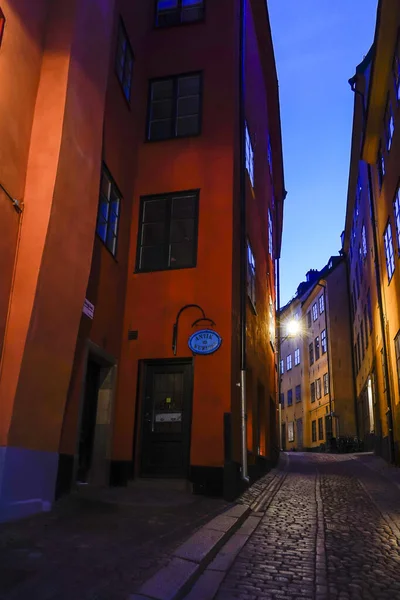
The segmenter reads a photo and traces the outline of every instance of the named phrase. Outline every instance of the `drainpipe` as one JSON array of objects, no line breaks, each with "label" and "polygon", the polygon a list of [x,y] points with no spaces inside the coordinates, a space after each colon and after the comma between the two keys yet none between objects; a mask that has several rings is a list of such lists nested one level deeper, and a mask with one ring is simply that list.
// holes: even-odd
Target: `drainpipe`
[{"label": "drainpipe", "polygon": [[246,23],[246,8],[245,4],[246,0],[240,0],[240,35],[239,58],[239,148],[240,165],[239,182],[240,206],[240,380],[241,436],[242,479],[247,483],[249,482],[247,456],[247,416],[246,381],[246,321],[247,299],[247,255],[246,232],[246,190],[245,167],[245,45]]},{"label": "drainpipe", "polygon": [[[384,360],[384,374],[386,381],[386,392],[387,408],[386,412],[388,427],[389,449],[389,462],[393,464],[395,455],[393,429],[393,418],[391,394],[388,361],[388,353],[386,337],[385,317],[383,305],[383,299],[381,287],[381,280],[379,258],[379,251],[376,228],[377,224],[375,213],[375,206],[374,189],[372,183],[372,178],[371,165],[367,163],[367,167],[369,192],[368,196],[372,225],[373,240],[375,275],[380,323],[382,339]],[[348,80],[352,91],[361,97],[363,120],[364,130],[365,132],[367,118],[365,104],[365,94],[356,88],[356,76]]]}]

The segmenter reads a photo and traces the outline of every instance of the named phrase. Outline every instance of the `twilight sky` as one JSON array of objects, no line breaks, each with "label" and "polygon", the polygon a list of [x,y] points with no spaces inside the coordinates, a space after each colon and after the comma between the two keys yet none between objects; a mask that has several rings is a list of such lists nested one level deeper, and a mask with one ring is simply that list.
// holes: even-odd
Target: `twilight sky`
[{"label": "twilight sky", "polygon": [[353,108],[353,96],[348,81],[372,44],[374,36],[377,0],[268,0],[280,91],[285,183],[288,193],[285,203],[281,268],[281,307],[289,301],[310,268],[321,269],[333,254],[337,254],[341,247],[340,235],[344,228]]}]

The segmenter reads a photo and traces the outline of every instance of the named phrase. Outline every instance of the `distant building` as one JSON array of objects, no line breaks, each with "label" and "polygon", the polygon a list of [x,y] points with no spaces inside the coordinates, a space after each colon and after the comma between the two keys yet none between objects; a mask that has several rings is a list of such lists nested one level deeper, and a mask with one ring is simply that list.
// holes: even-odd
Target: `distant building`
[{"label": "distant building", "polygon": [[365,448],[376,452],[391,461],[399,461],[400,421],[399,401],[400,353],[400,312],[399,308],[400,278],[398,259],[400,254],[400,108],[400,5],[390,0],[379,0],[374,44],[362,63],[357,67],[355,76],[349,81],[355,94],[352,143],[344,245],[347,257],[351,302],[354,363],[356,376],[357,415],[359,434],[364,440]]},{"label": "distant building", "polygon": [[[323,270],[307,272],[307,280],[299,285],[295,298],[283,308],[280,314],[281,333],[280,366],[281,441],[283,449],[312,450],[321,448],[334,449],[332,438],[351,437],[356,436],[355,404],[346,266],[345,260],[339,256],[333,256]],[[293,318],[300,323],[300,332],[292,336],[285,333],[285,328]]]},{"label": "distant building", "polygon": [[[0,93],[0,262],[0,519],[14,518],[49,508],[56,497],[82,483],[97,485],[124,485],[134,477],[179,477],[190,481],[196,493],[238,494],[248,473],[253,478],[278,458],[276,347],[275,343],[276,267],[280,254],[284,191],[278,87],[267,5],[259,0],[176,2],[132,0],[57,0],[7,0],[0,5]],[[207,328],[210,332],[190,347],[189,336]]]}]

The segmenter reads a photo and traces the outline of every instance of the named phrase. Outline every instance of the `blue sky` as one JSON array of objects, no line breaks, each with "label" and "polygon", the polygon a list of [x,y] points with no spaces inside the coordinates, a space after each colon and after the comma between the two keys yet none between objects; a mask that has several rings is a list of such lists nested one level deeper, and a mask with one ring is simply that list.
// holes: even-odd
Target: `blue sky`
[{"label": "blue sky", "polygon": [[311,268],[321,269],[333,254],[337,254],[341,247],[340,234],[344,228],[353,108],[353,96],[348,81],[372,44],[374,36],[377,0],[268,0],[268,4],[279,80],[285,178],[285,183],[288,194],[285,202],[281,273],[281,303],[282,307],[295,294],[298,284],[305,279],[305,273]]}]

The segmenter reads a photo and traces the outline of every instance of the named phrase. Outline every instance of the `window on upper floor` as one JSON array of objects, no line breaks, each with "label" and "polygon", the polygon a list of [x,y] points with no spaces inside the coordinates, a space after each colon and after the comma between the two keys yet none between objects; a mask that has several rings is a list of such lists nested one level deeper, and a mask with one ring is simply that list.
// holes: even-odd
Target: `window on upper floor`
[{"label": "window on upper floor", "polygon": [[292,389],[289,389],[287,393],[287,405],[290,406],[293,404],[293,398]]},{"label": "window on upper floor", "polygon": [[187,23],[191,23],[203,20],[204,16],[204,8],[205,0],[156,0],[156,27],[165,27],[178,25]]},{"label": "window on upper floor", "polygon": [[393,72],[395,91],[396,97],[398,102],[400,102],[400,33],[398,36],[395,54],[393,62]]},{"label": "window on upper floor", "polygon": [[314,346],[315,344],[315,360],[318,360],[320,356],[320,346],[319,337],[318,335],[315,339]]},{"label": "window on upper floor", "polygon": [[384,244],[386,261],[388,280],[389,283],[393,275],[395,269],[394,256],[394,252],[392,235],[391,224],[389,220],[385,229],[384,234]]},{"label": "window on upper floor", "polygon": [[254,256],[249,240],[247,240],[247,293],[250,300],[254,309],[255,309],[256,305],[256,265]]},{"label": "window on upper floor", "polygon": [[116,71],[118,79],[121,85],[125,97],[128,102],[130,101],[133,66],[134,56],[122,19],[120,19],[119,23],[118,38],[116,56]]},{"label": "window on upper floor", "polygon": [[388,153],[391,148],[395,126],[393,113],[392,106],[390,99],[388,98],[387,104],[385,112],[385,124],[386,146]]},{"label": "window on upper floor", "polygon": [[324,395],[328,395],[329,391],[329,380],[328,373],[325,373],[323,376],[323,381]]},{"label": "window on upper floor", "polygon": [[367,256],[367,251],[368,251],[367,247],[367,243],[366,232],[365,224],[363,224],[362,227],[361,235],[362,239],[362,250],[363,260],[365,260]]},{"label": "window on upper floor", "polygon": [[302,402],[301,401],[301,385],[296,385],[295,390],[295,399],[296,403]]},{"label": "window on upper floor", "polygon": [[307,314],[307,324],[310,329],[312,322],[311,315],[311,311],[308,311]]},{"label": "window on upper floor", "polygon": [[322,293],[319,297],[318,301],[319,307],[319,312],[321,315],[324,311],[324,297]]},{"label": "window on upper floor", "polygon": [[273,224],[271,211],[272,210],[268,209],[268,243],[269,253],[271,257],[272,259],[273,257]]},{"label": "window on upper floor", "polygon": [[252,187],[254,187],[254,155],[253,148],[247,122],[245,124],[245,157],[246,167],[250,180]]},{"label": "window on upper floor", "polygon": [[309,345],[309,362],[311,366],[314,362],[314,350],[313,343],[312,341]]},{"label": "window on upper floor", "polygon": [[156,141],[182,137],[194,136],[200,134],[201,122],[201,103],[202,77],[201,73],[192,73],[183,75],[154,80],[150,82],[147,134],[148,141]]},{"label": "window on upper floor", "polygon": [[280,374],[283,374],[284,372],[284,362],[282,358],[280,361]]},{"label": "window on upper floor", "polygon": [[394,201],[393,204],[394,213],[395,217],[396,235],[397,249],[398,255],[400,255],[400,184],[397,188]]},{"label": "window on upper floor", "polygon": [[136,271],[141,272],[148,272],[196,267],[197,258],[198,202],[199,196],[199,190],[192,191],[170,193],[154,196],[142,197],[141,201],[137,253]]},{"label": "window on upper floor", "polygon": [[316,399],[320,399],[322,394],[321,393],[321,379],[319,378],[315,380],[316,388]]},{"label": "window on upper floor", "polygon": [[383,184],[383,180],[385,175],[385,162],[383,154],[381,144],[379,147],[377,159],[377,165],[378,175],[379,187],[381,188]]},{"label": "window on upper floor", "polygon": [[286,365],[287,371],[291,370],[292,368],[292,356],[290,353],[286,358]]},{"label": "window on upper floor", "polygon": [[315,302],[312,306],[312,313],[313,321],[316,321],[318,318],[318,310],[317,305]]},{"label": "window on upper floor", "polygon": [[310,385],[310,397],[311,403],[314,403],[316,399],[315,394],[315,382],[312,382]]},{"label": "window on upper floor", "polygon": [[104,243],[110,252],[115,256],[117,248],[118,225],[120,214],[121,195],[106,166],[103,164],[101,174],[100,193],[96,229],[96,233]]},{"label": "window on upper floor", "polygon": [[1,45],[4,31],[5,21],[5,17],[0,7],[0,47]]},{"label": "window on upper floor", "polygon": [[321,342],[322,354],[326,353],[327,351],[327,342],[326,331],[325,329],[321,331]]},{"label": "window on upper floor", "polygon": [[294,353],[294,362],[295,366],[299,365],[300,363],[300,350],[301,349],[297,348]]}]

